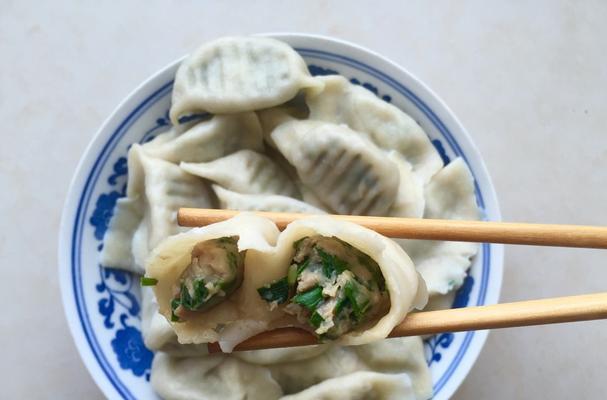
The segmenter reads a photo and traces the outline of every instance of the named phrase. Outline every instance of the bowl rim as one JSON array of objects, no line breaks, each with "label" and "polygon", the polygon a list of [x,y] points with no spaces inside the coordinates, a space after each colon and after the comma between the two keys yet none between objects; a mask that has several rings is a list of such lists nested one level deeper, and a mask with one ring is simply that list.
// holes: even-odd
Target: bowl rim
[{"label": "bowl rim", "polygon": [[[168,64],[153,74],[134,89],[115,107],[89,142],[79,161],[72,178],[64,205],[59,230],[58,257],[59,280],[64,312],[73,339],[76,345],[80,357],[99,388],[107,395],[116,393],[115,389],[95,359],[89,355],[91,349],[80,326],[82,321],[73,298],[72,288],[69,286],[70,276],[71,231],[73,226],[74,217],[78,214],[77,205],[81,190],[95,158],[107,143],[109,139],[105,133],[117,121],[123,120],[131,109],[150,95],[149,87],[158,87],[157,82],[161,83],[173,79],[173,73],[169,74],[187,55]],[[474,155],[475,167],[486,179],[483,190],[493,205],[491,212],[493,220],[502,220],[495,188],[481,155],[469,134],[448,106],[425,84],[406,69],[382,55],[358,45],[344,40],[321,35],[305,33],[275,32],[277,33],[261,33],[256,35],[273,37],[287,42],[300,41],[322,42],[331,46],[337,46],[349,51],[353,51],[366,58],[371,57],[383,62],[399,75],[396,79],[407,78],[407,86],[415,85],[415,94],[422,96],[426,102],[430,99],[433,104],[432,110],[441,112],[440,117],[464,139],[467,153]],[[456,369],[458,377],[450,378],[449,384],[442,388],[441,398],[449,398],[461,384],[476,361],[487,339],[488,330],[474,332],[477,336],[475,341],[478,350],[457,365]],[[503,245],[492,245],[491,282],[493,296],[484,304],[496,303],[500,294],[503,275]]]}]

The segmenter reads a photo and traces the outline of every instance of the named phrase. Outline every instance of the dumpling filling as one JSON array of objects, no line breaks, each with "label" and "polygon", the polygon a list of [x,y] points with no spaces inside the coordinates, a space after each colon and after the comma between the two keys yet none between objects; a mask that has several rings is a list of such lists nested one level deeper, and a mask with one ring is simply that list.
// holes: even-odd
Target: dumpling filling
[{"label": "dumpling filling", "polygon": [[245,252],[239,252],[237,244],[238,237],[234,236],[198,242],[191,252],[191,262],[181,275],[178,281],[173,288],[174,295],[171,303],[172,321],[187,321],[189,312],[197,312],[206,310],[222,302],[241,285],[243,278],[244,258]]},{"label": "dumpling filling", "polygon": [[372,258],[345,242],[335,237],[326,237],[317,235],[303,238],[294,243],[294,254],[286,277],[258,289],[260,296],[269,303],[271,308],[284,304],[284,311],[297,317],[298,321],[309,326],[321,339],[335,339],[376,316],[388,308],[389,296],[386,290],[384,278],[378,265]]}]

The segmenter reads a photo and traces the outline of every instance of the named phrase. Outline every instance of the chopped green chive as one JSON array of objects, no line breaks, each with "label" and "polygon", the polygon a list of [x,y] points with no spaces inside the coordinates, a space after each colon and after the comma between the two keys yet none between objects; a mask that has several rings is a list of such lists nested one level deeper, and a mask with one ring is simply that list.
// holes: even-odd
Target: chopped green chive
[{"label": "chopped green chive", "polygon": [[367,289],[362,285],[353,279],[347,282],[344,286],[344,293],[349,302],[352,306],[352,308],[355,318],[359,321],[361,320],[364,314],[370,306],[370,300]]},{"label": "chopped green chive", "polygon": [[310,258],[306,258],[303,263],[300,264],[297,268],[297,277],[309,266],[310,262]]},{"label": "chopped green chive", "polygon": [[290,287],[295,285],[296,281],[297,281],[298,271],[298,266],[295,264],[293,264],[289,266],[287,277],[287,282]]},{"label": "chopped green chive", "polygon": [[311,311],[314,311],[323,298],[322,293],[322,287],[316,285],[315,287],[305,292],[298,294],[292,298],[292,302],[300,305],[306,308]]},{"label": "chopped green chive", "polygon": [[289,288],[287,276],[283,278],[263,287],[257,289],[258,293],[265,301],[270,302],[276,301],[279,304],[286,302],[288,298],[289,292]]},{"label": "chopped green chive", "polygon": [[324,322],[324,318],[317,312],[316,311],[310,316],[309,320],[310,324],[315,328],[317,328]]},{"label": "chopped green chive", "polygon": [[180,321],[179,317],[175,314],[176,309],[180,306],[180,304],[179,300],[175,299],[174,298],[171,302],[171,321],[174,322],[178,322]]},{"label": "chopped green chive", "polygon": [[155,286],[158,282],[158,280],[157,279],[143,276],[140,279],[140,285],[143,286]]},{"label": "chopped green chive", "polygon": [[348,265],[345,261],[334,255],[328,253],[319,247],[317,247],[316,250],[322,262],[323,272],[325,276],[330,277],[334,274],[338,275],[342,272],[347,269]]}]

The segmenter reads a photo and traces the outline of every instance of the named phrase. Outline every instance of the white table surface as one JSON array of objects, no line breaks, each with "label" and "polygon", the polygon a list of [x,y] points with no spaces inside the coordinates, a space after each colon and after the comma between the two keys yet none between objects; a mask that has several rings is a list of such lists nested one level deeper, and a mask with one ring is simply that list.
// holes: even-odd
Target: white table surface
[{"label": "white table surface", "polygon": [[[506,220],[592,224],[607,224],[607,2],[535,1],[519,6],[481,1],[435,2],[272,1],[232,2],[228,1],[132,2],[36,2],[0,0],[0,118],[3,128],[0,144],[0,258],[3,266],[0,302],[5,310],[0,321],[0,398],[103,398],[79,358],[65,323],[58,286],[56,252],[60,215],[70,179],[84,148],[107,115],[134,87],[159,68],[211,38],[227,34],[273,31],[302,31],[341,37],[368,47],[396,61],[423,80],[445,100],[467,128],[479,148],[492,175]],[[495,331],[455,399],[495,398],[604,398],[605,384],[607,321]],[[607,289],[606,251],[507,247],[502,301],[508,301],[600,291]]]}]

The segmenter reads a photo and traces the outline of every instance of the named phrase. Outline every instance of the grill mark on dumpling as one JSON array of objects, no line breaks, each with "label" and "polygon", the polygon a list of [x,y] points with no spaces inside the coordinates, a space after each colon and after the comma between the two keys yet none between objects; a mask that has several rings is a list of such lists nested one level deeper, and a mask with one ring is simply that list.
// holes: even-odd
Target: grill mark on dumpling
[{"label": "grill mark on dumpling", "polygon": [[357,211],[358,216],[359,215],[372,215],[374,214],[374,210],[377,205],[377,204],[381,197],[379,193],[376,193],[375,195],[371,197],[369,202],[367,206],[363,209]]},{"label": "grill mark on dumpling", "polygon": [[[327,151],[323,150],[321,151],[316,153],[316,157],[312,160],[308,157],[309,162],[308,164],[303,163],[303,167],[306,172],[312,170],[313,166],[318,164],[323,157],[325,152]],[[306,156],[311,156],[312,154],[307,152]]]},{"label": "grill mark on dumpling", "polygon": [[[361,176],[360,180],[359,180],[356,192],[360,194],[361,200],[358,204],[355,205],[354,210],[358,215],[370,209],[370,205],[373,201],[375,197],[382,194],[379,188],[378,183],[379,179],[378,178],[372,169],[368,169],[365,174]],[[369,184],[369,180],[373,182],[372,184]]]},{"label": "grill mark on dumpling", "polygon": [[[354,179],[349,179],[349,174],[344,174],[341,179],[335,187],[334,192],[340,191],[345,195],[341,197],[347,197],[348,193],[352,193],[355,186],[359,183]],[[357,160],[356,157],[352,160],[349,171],[351,172],[356,170],[357,167],[360,166],[360,160]],[[365,168],[370,168],[367,164]],[[342,198],[342,201],[346,200]],[[356,155],[359,157],[361,155]]]},{"label": "grill mark on dumpling", "polygon": [[[363,183],[364,187],[360,188],[367,191],[369,200],[366,203],[368,204],[362,204],[360,212],[365,213],[369,215],[376,215],[386,211],[388,207],[384,204],[386,200],[385,194],[380,188],[378,183],[380,178],[375,174],[374,174],[364,179]],[[373,183],[368,183],[370,179]]]},{"label": "grill mark on dumpling", "polygon": [[323,165],[323,161],[327,154],[327,150],[321,150],[313,161],[307,164],[304,164],[304,173],[310,177],[310,184],[319,184],[319,177],[322,179],[323,174],[318,174],[322,172],[327,169],[327,165]]},{"label": "grill mark on dumpling", "polygon": [[[361,200],[357,187],[359,186],[361,178],[368,174],[372,167],[368,164],[362,162],[362,160],[352,165],[351,174],[343,181],[347,184],[342,191],[343,196],[340,200],[340,204],[345,204],[346,208],[341,208],[348,214],[352,214],[356,206]],[[356,180],[356,176],[362,177]]]},{"label": "grill mark on dumpling", "polygon": [[347,175],[347,169],[345,169],[351,162],[352,158],[350,153],[349,155],[345,148],[344,150],[343,148],[333,154],[330,160],[329,164],[333,164],[332,168],[327,175],[323,183],[325,187],[332,188],[335,183],[340,177],[344,170]]}]

